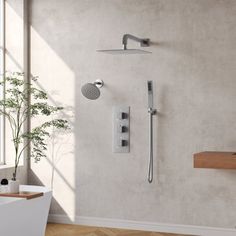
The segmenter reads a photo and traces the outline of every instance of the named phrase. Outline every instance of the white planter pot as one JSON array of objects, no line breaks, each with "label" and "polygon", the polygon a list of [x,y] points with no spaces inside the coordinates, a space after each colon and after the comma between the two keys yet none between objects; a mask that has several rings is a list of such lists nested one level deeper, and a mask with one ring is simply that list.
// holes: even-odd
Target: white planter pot
[{"label": "white planter pot", "polygon": [[19,186],[20,184],[18,180],[9,180],[8,188],[9,186],[9,188],[8,192],[11,193],[19,193]]}]

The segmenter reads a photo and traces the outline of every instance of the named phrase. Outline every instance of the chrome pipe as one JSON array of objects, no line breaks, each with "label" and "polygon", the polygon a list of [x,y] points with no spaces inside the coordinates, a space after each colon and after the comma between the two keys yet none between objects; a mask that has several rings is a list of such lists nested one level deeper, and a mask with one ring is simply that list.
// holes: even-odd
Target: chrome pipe
[{"label": "chrome pipe", "polygon": [[148,175],[148,182],[151,183],[152,183],[153,179],[153,116],[156,112],[156,110],[151,108],[148,109],[149,117],[149,158]]},{"label": "chrome pipe", "polygon": [[139,42],[141,47],[149,47],[150,45],[150,39],[146,38],[139,38],[133,35],[129,34],[125,34],[124,36],[123,34],[122,43],[124,46],[124,50],[127,50],[128,39],[138,42]]}]

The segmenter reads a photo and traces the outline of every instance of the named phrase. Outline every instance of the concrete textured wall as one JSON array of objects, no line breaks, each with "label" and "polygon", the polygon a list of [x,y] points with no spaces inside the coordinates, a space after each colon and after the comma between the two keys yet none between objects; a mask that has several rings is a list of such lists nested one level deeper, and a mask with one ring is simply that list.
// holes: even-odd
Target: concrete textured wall
[{"label": "concrete textured wall", "polygon": [[[42,183],[53,187],[54,197],[51,213],[68,215],[72,221],[75,216],[86,216],[156,222],[225,227],[233,228],[236,224],[236,189],[235,185],[236,171],[193,169],[193,153],[206,150],[218,150],[229,151],[236,150],[236,109],[235,105],[236,85],[235,79],[236,71],[236,0],[71,0],[32,0],[32,29],[31,33],[32,65],[32,73],[39,76],[39,86],[50,93],[50,101],[54,104],[59,104],[67,107],[61,116],[69,119],[72,129],[65,135],[59,135],[50,142],[48,157],[37,164],[32,163],[30,183]],[[116,105],[126,105],[131,107],[131,151],[127,154],[112,154],[112,107]],[[154,181],[151,185],[147,183],[148,143],[147,80],[154,80],[155,106],[159,112],[155,119],[155,134]],[[128,33],[142,37],[148,37],[152,40],[151,55],[138,55],[116,56],[98,53],[96,49],[120,48],[122,35]],[[105,83],[101,97],[95,101],[86,100],[80,93],[81,85],[102,78]],[[138,47],[136,43],[129,42],[130,47]]]}]

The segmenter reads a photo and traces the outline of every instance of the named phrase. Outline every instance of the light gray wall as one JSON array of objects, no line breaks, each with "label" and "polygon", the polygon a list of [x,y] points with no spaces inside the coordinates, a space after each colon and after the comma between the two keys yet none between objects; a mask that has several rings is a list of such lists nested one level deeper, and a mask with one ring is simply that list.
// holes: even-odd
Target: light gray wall
[{"label": "light gray wall", "polygon": [[[32,74],[40,76],[39,85],[49,92],[54,103],[66,106],[63,116],[70,120],[72,127],[71,131],[59,140],[55,139],[50,149],[48,159],[32,165],[31,178],[32,183],[40,182],[53,187],[54,197],[51,213],[68,215],[72,221],[75,215],[157,222],[212,226],[233,228],[236,224],[236,189],[235,185],[236,171],[222,170],[205,170],[193,168],[193,153],[206,150],[222,150],[229,151],[236,150],[236,109],[235,105],[236,87],[235,77],[236,73],[236,0],[230,0],[49,0],[32,0]],[[112,107],[120,104],[131,106],[131,150],[129,154],[112,154]],[[155,120],[155,146],[154,182],[148,185],[147,178],[148,150],[148,124],[146,80],[154,80],[155,105],[159,112]],[[143,37],[150,37],[152,55],[138,55],[114,56],[97,53],[96,49],[120,48],[122,35],[128,33]],[[102,78],[105,83],[100,100],[87,101],[80,93],[81,85]],[[138,45],[130,43],[134,47]]]}]

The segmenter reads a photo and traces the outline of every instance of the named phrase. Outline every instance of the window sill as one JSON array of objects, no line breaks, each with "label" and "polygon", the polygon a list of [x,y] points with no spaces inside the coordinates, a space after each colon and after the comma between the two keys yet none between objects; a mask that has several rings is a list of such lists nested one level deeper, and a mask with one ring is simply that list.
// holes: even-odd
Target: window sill
[{"label": "window sill", "polygon": [[0,166],[0,170],[5,169],[13,168],[14,166],[14,164],[3,164],[1,165]]},{"label": "window sill", "polygon": [[[13,164],[4,164],[0,165],[0,170],[5,169],[15,168],[14,167],[16,166]],[[24,165],[22,164],[21,164],[17,167],[21,167]]]}]

